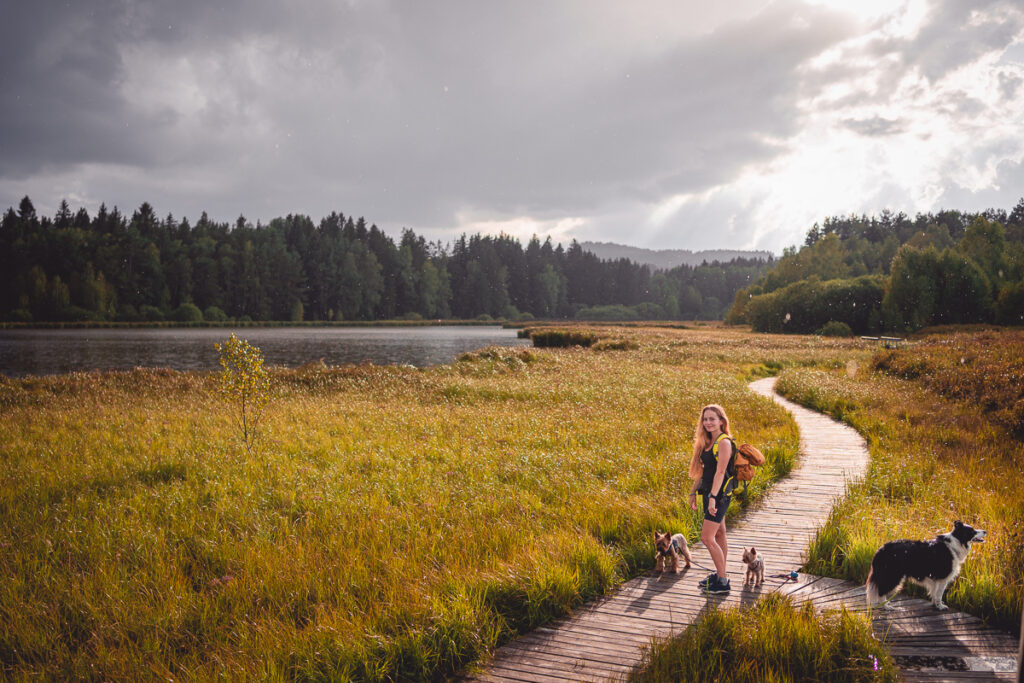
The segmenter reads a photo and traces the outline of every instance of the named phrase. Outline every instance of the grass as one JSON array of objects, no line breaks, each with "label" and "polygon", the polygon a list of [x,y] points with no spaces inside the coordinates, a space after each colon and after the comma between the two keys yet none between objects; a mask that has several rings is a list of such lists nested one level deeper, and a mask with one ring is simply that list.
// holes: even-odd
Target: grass
[{"label": "grass", "polygon": [[653,642],[642,666],[629,677],[630,683],[652,683],[676,681],[836,681],[899,681],[898,670],[883,644],[873,637],[871,625],[865,616],[844,611],[816,614],[810,603],[801,608],[794,607],[789,598],[776,594],[771,594],[756,603],[728,610],[713,610],[705,613],[680,635],[672,639]]},{"label": "grass", "polygon": [[520,337],[527,336],[532,340],[534,346],[540,348],[560,348],[573,346],[590,347],[598,341],[598,335],[593,331],[578,329],[551,328],[535,330],[524,329],[525,335],[520,333]]},{"label": "grass", "polygon": [[1024,356],[1021,352],[1024,347],[1024,331],[985,330],[975,332],[928,336],[910,349],[898,349],[879,354],[872,361],[876,369],[897,377],[916,380],[932,391],[956,401],[978,404],[986,415],[1007,428],[1019,438],[1024,438]]},{"label": "grass", "polygon": [[712,401],[726,406],[741,439],[759,445],[771,459],[750,488],[753,499],[793,464],[798,432],[784,411],[744,388],[749,377],[803,364],[840,368],[854,342],[752,335],[739,331],[587,327],[618,349],[486,349],[446,366],[424,369],[367,366],[273,371],[277,392],[266,416],[266,436],[252,458],[240,446],[212,375],[142,370],[0,381],[0,669],[4,678],[131,678],[144,677],[385,680],[441,678],[518,633],[550,620],[653,566],[649,536],[656,527],[697,537],[698,519],[686,506],[688,450],[699,407]]},{"label": "grass", "polygon": [[1024,353],[1024,332],[984,331],[931,337],[898,351],[882,351],[855,370],[790,368],[782,373],[777,388],[792,400],[843,419],[866,437],[872,457],[865,481],[853,485],[812,544],[806,571],[864,582],[875,550],[884,542],[899,538],[931,538],[950,529],[957,518],[989,532],[985,543],[974,546],[958,577],[945,595],[949,606],[977,615],[991,625],[1019,634],[1024,586],[1024,492],[1019,485],[1024,446],[1001,402],[985,398],[1020,394],[1019,366]]}]

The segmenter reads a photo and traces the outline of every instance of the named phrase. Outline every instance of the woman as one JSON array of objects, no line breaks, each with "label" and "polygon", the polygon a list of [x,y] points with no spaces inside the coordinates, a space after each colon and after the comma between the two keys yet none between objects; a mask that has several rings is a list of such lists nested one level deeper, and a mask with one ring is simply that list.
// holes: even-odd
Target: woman
[{"label": "woman", "polygon": [[694,481],[689,497],[690,509],[697,510],[697,492],[702,495],[704,516],[701,539],[711,555],[716,571],[700,582],[700,587],[711,593],[729,593],[730,585],[726,572],[727,544],[725,518],[735,481],[726,474],[734,451],[728,419],[723,407],[712,404],[703,408],[696,426],[692,456],[688,473]]}]

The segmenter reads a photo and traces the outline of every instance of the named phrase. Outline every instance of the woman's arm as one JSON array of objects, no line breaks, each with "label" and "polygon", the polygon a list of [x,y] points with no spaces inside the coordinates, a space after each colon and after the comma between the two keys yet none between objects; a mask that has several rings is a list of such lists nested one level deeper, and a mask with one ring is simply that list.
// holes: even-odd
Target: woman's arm
[{"label": "woman's arm", "polygon": [[699,486],[699,479],[693,481],[689,495],[688,499],[691,510],[697,510],[697,502],[696,500],[697,490]]}]

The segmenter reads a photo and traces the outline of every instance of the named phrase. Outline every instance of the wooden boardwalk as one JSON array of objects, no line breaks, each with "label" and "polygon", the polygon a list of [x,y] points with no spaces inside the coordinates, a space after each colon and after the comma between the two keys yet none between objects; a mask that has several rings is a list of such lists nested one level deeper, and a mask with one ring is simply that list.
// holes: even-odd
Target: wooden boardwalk
[{"label": "wooden boardwalk", "polygon": [[[644,649],[653,638],[663,638],[683,630],[704,611],[749,604],[771,591],[785,592],[799,602],[810,600],[818,607],[864,609],[863,585],[802,574],[796,581],[768,577],[800,568],[804,561],[804,552],[817,529],[825,522],[835,499],[844,493],[848,481],[864,476],[869,458],[865,442],[852,428],[775,396],[773,377],[751,383],[751,390],[777,401],[793,414],[801,432],[800,457],[792,473],[773,488],[769,495],[729,529],[729,576],[734,590],[726,596],[706,596],[696,584],[714,568],[709,554],[700,542],[692,548],[695,567],[678,575],[646,575],[625,583],[615,594],[582,607],[571,616],[535,630],[503,646],[470,680],[555,682],[574,681],[605,681],[622,679],[641,662]],[[890,645],[908,680],[1015,679],[1017,642],[1007,635],[984,628],[976,617],[950,611],[938,613],[927,601],[900,596],[894,601],[895,611],[875,610],[873,620],[876,633]],[[741,547],[754,545],[766,557],[766,581],[760,589],[743,589],[744,566],[740,561]]]}]

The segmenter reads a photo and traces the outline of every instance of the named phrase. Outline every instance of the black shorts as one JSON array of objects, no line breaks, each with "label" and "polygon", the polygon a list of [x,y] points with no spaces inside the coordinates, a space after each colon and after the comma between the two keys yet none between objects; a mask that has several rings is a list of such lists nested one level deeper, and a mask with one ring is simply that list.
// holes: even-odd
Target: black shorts
[{"label": "black shorts", "polygon": [[721,523],[724,519],[731,500],[731,495],[720,494],[716,499],[716,515],[710,515],[708,508],[709,495],[703,495],[702,498],[703,511],[705,520],[717,523]]}]

